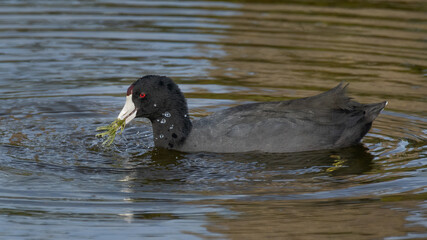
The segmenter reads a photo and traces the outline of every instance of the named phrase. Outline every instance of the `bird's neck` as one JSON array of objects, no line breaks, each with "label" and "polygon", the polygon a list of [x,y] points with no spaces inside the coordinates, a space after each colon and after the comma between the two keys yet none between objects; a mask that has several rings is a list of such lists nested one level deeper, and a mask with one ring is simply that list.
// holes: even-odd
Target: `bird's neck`
[{"label": "bird's neck", "polygon": [[183,111],[173,110],[165,111],[157,118],[151,119],[153,130],[153,135],[155,147],[159,147],[163,148],[172,149],[176,148],[180,146],[184,143],[192,128],[192,124],[187,110]]}]

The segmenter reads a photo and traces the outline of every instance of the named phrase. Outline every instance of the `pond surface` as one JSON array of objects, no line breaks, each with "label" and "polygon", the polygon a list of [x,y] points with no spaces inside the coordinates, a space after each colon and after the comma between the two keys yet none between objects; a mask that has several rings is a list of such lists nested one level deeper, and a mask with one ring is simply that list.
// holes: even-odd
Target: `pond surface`
[{"label": "pond surface", "polygon": [[[337,6],[328,1],[297,1],[264,3],[231,1],[55,1],[5,0],[0,9],[0,239],[141,239],[145,237],[164,239],[427,239],[427,182],[426,135],[427,15],[425,1],[340,1]],[[333,87],[342,81],[350,83],[349,94],[363,103],[390,101],[360,146],[336,150],[287,154],[244,153],[240,154],[183,153],[153,149],[151,126],[147,120],[134,120],[110,149],[102,147],[102,140],[95,137],[95,129],[114,120],[123,106],[126,89],[136,78],[148,74],[168,75],[178,83],[188,99],[192,119],[196,119],[232,105],[258,101],[284,100],[313,95]]]}]

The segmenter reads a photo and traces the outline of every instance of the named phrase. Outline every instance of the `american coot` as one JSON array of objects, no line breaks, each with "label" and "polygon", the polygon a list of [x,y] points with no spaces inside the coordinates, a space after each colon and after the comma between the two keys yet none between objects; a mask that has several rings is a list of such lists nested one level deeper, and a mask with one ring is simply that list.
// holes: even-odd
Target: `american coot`
[{"label": "american coot", "polygon": [[118,117],[127,124],[135,117],[146,117],[152,122],[155,146],[187,152],[244,152],[251,151],[274,152],[293,152],[347,147],[358,143],[369,130],[373,121],[385,106],[386,102],[370,104],[361,104],[350,99],[345,92],[346,87],[342,83],[330,90],[315,96],[287,101],[265,102],[240,105],[223,110],[192,122],[189,117],[186,100],[179,88],[170,78],[164,76],[148,75],[139,79],[128,88],[126,102]]}]

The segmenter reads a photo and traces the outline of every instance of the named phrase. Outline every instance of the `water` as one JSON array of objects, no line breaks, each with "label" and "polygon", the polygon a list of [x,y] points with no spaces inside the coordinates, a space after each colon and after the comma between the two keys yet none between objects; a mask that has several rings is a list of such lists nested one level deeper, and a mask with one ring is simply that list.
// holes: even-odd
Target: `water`
[{"label": "water", "polygon": [[[165,239],[404,239],[427,238],[426,82],[427,46],[426,4],[422,1],[341,1],[337,6],[327,1],[307,1],[259,3],[248,1],[108,1],[35,1],[11,0],[1,2],[0,18],[0,239],[139,239],[146,237]],[[290,99],[317,94],[344,81],[350,83],[349,92],[356,100],[367,103],[388,100],[389,104],[361,145],[346,149],[288,154],[238,154],[182,153],[153,150],[152,134],[147,120],[134,120],[110,149],[103,148],[95,136],[95,129],[114,120],[123,106],[126,89],[134,80],[145,74],[167,75],[177,81],[188,99],[191,117],[198,118],[227,107],[248,102]]]}]

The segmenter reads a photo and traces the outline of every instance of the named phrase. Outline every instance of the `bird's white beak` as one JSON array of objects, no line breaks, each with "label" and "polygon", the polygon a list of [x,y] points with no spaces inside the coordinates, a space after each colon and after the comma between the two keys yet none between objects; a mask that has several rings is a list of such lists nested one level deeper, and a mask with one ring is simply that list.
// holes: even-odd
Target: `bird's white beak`
[{"label": "bird's white beak", "polygon": [[132,96],[131,94],[127,96],[126,95],[126,100],[125,104],[123,108],[118,116],[118,119],[123,120],[125,120],[126,125],[127,124],[136,117],[137,110],[132,100]]}]

